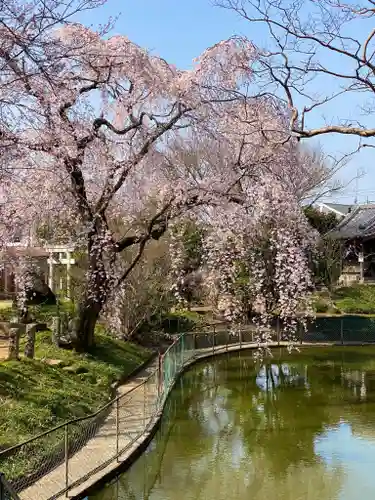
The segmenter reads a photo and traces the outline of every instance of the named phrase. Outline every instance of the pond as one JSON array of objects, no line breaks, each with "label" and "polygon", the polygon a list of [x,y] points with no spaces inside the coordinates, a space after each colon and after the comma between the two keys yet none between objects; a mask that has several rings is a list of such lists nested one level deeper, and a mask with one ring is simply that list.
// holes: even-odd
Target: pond
[{"label": "pond", "polygon": [[375,494],[375,347],[332,347],[328,348],[307,348],[290,355],[280,348],[261,364],[255,365],[250,350],[211,359],[196,365],[183,375],[169,398],[160,428],[145,453],[125,472],[99,492],[90,496],[90,500],[267,500],[374,500]]}]

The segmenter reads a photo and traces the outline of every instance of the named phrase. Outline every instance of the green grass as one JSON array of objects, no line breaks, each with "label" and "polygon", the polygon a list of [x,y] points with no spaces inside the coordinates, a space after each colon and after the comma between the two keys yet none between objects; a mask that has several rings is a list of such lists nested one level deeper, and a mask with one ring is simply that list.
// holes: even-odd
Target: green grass
[{"label": "green grass", "polygon": [[163,328],[165,332],[172,333],[176,333],[181,332],[192,331],[203,327],[207,320],[206,316],[193,311],[183,310],[177,310],[176,312],[171,312],[164,316],[162,323]]},{"label": "green grass", "polygon": [[345,313],[374,314],[375,312],[375,286],[369,285],[357,285],[350,287],[345,287],[338,289],[334,292],[333,298],[338,309]]},{"label": "green grass", "polygon": [[[37,322],[49,324],[54,316],[58,316],[58,312],[64,312],[70,314],[74,313],[74,304],[69,301],[61,301],[59,306],[55,305],[37,305],[29,306],[29,312],[31,315]],[[0,301],[0,321],[9,321],[13,317],[17,316],[17,310],[12,307],[11,301]]]},{"label": "green grass", "polygon": [[360,314],[371,315],[375,314],[375,286],[363,284],[364,285],[356,285],[349,287],[342,287],[335,290],[330,296],[325,292],[317,294],[314,299],[314,305],[316,312],[321,313],[344,314]]},{"label": "green grass", "polygon": [[[90,355],[80,355],[72,351],[63,350],[56,347],[50,342],[51,332],[42,332],[37,335],[35,360],[8,361],[0,363],[0,406],[1,410],[0,429],[0,450],[15,445],[71,419],[89,415],[109,401],[112,396],[111,384],[129,374],[151,356],[151,351],[131,343],[116,340],[101,333],[97,335],[97,343]],[[26,447],[15,458],[0,460],[0,469],[10,480],[32,471],[42,462],[48,454],[61,447],[63,436],[60,431],[42,440]],[[44,362],[43,358],[62,360],[62,365],[52,366]]]},{"label": "green grass", "polygon": [[12,301],[8,300],[1,300],[0,303],[0,310],[7,309],[11,309],[12,307]]}]

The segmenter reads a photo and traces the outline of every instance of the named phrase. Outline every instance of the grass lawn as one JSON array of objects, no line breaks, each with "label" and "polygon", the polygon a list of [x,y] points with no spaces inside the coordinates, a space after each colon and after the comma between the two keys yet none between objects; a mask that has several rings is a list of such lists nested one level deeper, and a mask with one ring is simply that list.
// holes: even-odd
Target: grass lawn
[{"label": "grass lawn", "polygon": [[11,309],[12,307],[12,301],[8,300],[0,300],[0,310],[7,309]]},{"label": "grass lawn", "polygon": [[[64,301],[60,301],[60,305],[32,305],[28,307],[30,315],[38,322],[43,323],[49,323],[52,319],[52,317],[57,316],[59,312],[73,313],[74,307],[72,302],[66,300]],[[0,301],[0,321],[9,321],[13,317],[17,316],[17,310],[12,307],[12,301],[2,300],[4,301]]]},{"label": "grass lawn", "polygon": [[350,287],[342,287],[335,290],[330,294],[327,292],[321,292],[316,294],[314,302],[316,312],[321,313],[346,314],[375,314],[375,285],[358,284]]},{"label": "grass lawn", "polygon": [[[55,347],[50,340],[51,332],[40,332],[37,336],[35,360],[28,360],[0,362],[0,450],[19,443],[70,419],[91,414],[108,402],[112,396],[110,387],[113,382],[129,374],[151,356],[151,351],[134,344],[115,340],[101,333],[97,335],[97,345],[90,355],[82,355]],[[40,457],[46,452],[61,444],[61,436],[56,435],[46,440],[45,449],[43,442],[24,453],[15,460],[6,458],[0,461],[0,469],[10,480],[33,470],[40,461]],[[60,365],[49,365],[43,359],[62,360]]]}]

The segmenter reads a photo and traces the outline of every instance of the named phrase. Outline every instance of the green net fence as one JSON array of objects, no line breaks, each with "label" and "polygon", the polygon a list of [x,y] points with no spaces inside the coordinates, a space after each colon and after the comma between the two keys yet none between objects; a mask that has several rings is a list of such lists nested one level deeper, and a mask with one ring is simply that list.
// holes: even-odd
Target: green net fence
[{"label": "green net fence", "polygon": [[369,316],[357,316],[345,315],[347,316],[329,317],[319,317],[309,326],[308,331],[302,334],[302,341],[307,342],[338,342],[343,344],[360,343],[375,343],[375,317]]}]

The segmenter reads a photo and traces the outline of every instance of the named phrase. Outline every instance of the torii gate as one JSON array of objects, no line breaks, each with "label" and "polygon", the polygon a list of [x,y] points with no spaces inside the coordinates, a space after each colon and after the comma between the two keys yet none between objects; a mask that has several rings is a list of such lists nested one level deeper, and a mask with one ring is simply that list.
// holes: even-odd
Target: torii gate
[{"label": "torii gate", "polygon": [[[66,297],[71,300],[71,266],[75,264],[75,259],[72,258],[71,255],[74,250],[74,247],[67,247],[62,245],[58,246],[44,247],[49,253],[48,264],[49,268],[48,275],[48,284],[49,288],[53,291],[54,287],[54,265],[61,265],[61,264],[66,266]],[[58,254],[57,258],[53,255]]]}]

